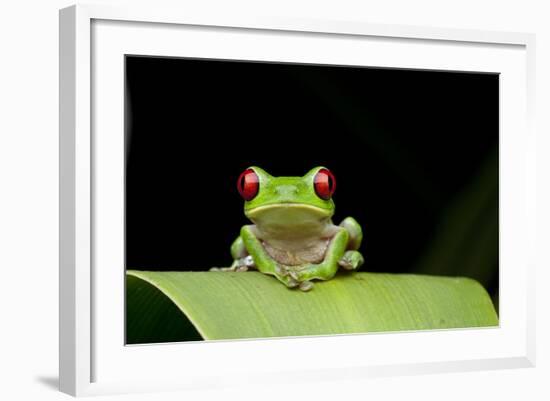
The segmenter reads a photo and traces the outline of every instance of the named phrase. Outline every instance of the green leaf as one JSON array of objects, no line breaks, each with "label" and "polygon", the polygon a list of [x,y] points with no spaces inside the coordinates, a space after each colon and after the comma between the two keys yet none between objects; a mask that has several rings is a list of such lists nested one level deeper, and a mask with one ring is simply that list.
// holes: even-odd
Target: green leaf
[{"label": "green leaf", "polygon": [[306,292],[286,288],[274,278],[257,272],[230,273],[226,272],[153,272],[128,270],[127,275],[127,344],[196,340],[201,338],[210,340],[378,332],[386,331],[498,326],[498,319],[491,300],[482,286],[473,279],[416,275],[367,273],[342,273],[328,281],[315,283],[313,290]]}]

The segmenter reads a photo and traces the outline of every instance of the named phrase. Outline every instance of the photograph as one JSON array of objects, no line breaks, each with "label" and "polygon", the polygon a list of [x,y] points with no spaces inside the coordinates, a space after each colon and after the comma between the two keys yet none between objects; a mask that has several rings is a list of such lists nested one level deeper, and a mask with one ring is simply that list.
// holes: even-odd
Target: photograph
[{"label": "photograph", "polygon": [[166,57],[126,54],[124,64],[125,180],[124,184],[125,286],[125,344],[129,345],[214,340],[229,340],[495,327],[499,326],[499,73],[383,68],[374,66],[313,64],[269,61]]}]

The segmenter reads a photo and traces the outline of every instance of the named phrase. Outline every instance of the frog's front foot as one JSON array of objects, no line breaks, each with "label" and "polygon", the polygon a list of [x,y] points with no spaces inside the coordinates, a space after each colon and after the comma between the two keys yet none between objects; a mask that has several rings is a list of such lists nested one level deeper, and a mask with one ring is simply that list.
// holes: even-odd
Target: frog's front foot
[{"label": "frog's front foot", "polygon": [[300,281],[296,280],[292,270],[287,267],[283,265],[275,264],[275,270],[274,274],[277,279],[284,284],[289,288],[294,288],[300,285]]},{"label": "frog's front foot", "polygon": [[224,267],[220,268],[214,267],[209,270],[213,271],[236,272],[245,272],[249,270],[249,268],[254,268],[255,266],[252,256],[248,255],[248,256],[242,258],[236,259],[230,267]]},{"label": "frog's front foot", "polygon": [[364,259],[361,253],[355,250],[346,251],[342,258],[338,262],[339,266],[347,270],[356,270],[364,263]]},{"label": "frog's front foot", "polygon": [[249,270],[250,268],[254,268],[255,266],[254,261],[251,255],[246,256],[237,260],[237,265],[238,265],[235,271],[240,272],[245,272]]},{"label": "frog's front foot", "polygon": [[[289,269],[289,274],[298,284],[299,289],[305,292],[313,289],[314,285],[311,279],[325,279],[325,276],[323,272],[323,265],[309,265],[307,266],[303,266],[298,269]],[[327,279],[331,277],[327,277]]]},{"label": "frog's front foot", "polygon": [[296,274],[291,270],[287,270],[281,275],[276,277],[282,282],[289,288],[294,288],[298,287],[301,290],[305,292],[310,290],[313,288],[313,284],[311,281],[307,280],[302,281],[298,280]]}]

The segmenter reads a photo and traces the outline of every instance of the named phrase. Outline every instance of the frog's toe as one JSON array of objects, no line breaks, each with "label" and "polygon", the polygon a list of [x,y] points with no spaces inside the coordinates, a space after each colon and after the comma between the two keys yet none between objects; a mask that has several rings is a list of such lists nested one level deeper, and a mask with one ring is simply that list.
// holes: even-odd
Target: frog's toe
[{"label": "frog's toe", "polygon": [[299,289],[304,292],[309,291],[313,288],[314,284],[310,281],[304,281],[299,284]]},{"label": "frog's toe", "polygon": [[291,277],[285,283],[288,288],[294,288],[300,285],[300,283]]},{"label": "frog's toe", "polygon": [[343,258],[338,262],[338,263],[340,267],[344,268],[346,270],[354,270],[353,264],[348,260]]},{"label": "frog's toe", "polygon": [[360,252],[353,250],[349,251],[346,251],[343,257],[339,260],[338,265],[347,270],[356,270],[364,263],[364,259]]}]

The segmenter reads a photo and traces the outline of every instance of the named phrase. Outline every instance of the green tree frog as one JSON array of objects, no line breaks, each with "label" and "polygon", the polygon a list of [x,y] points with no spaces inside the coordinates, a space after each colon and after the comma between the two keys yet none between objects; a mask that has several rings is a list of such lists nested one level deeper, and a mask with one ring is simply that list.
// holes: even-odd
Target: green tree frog
[{"label": "green tree frog", "polygon": [[332,197],[336,187],[335,176],[326,167],[315,167],[302,177],[274,177],[262,169],[254,166],[246,169],[240,176],[237,184],[238,190],[244,201],[244,214],[254,224],[242,226],[239,237],[231,245],[231,254],[234,261],[230,268],[213,268],[212,270],[243,272],[252,269],[274,276],[289,288],[297,287],[306,292],[313,288],[312,279],[327,280],[333,278],[339,267],[348,270],[355,270],[363,264],[364,258],[358,250],[362,240],[362,229],[354,218],[348,217],[342,221],[340,225],[334,225],[331,219],[336,208]]}]

